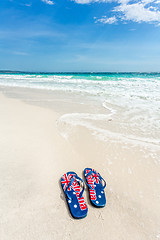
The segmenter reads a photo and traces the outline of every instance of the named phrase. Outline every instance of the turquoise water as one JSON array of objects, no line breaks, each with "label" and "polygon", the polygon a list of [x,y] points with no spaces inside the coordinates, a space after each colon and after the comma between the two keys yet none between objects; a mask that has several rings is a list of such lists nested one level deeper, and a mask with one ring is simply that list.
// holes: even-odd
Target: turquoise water
[{"label": "turquoise water", "polygon": [[102,100],[106,100],[111,103],[116,104],[121,106],[141,104],[147,104],[151,108],[158,110],[160,109],[160,73],[6,73],[2,72],[4,73],[0,73],[0,86],[19,87],[28,88],[45,89],[53,91],[60,91],[72,93],[82,94],[88,96],[95,96]]},{"label": "turquoise water", "polygon": [[136,94],[140,97],[148,97],[154,93],[154,98],[158,97],[160,89],[160,73],[0,73],[0,86],[9,86],[24,87],[44,89],[48,89],[54,91],[60,90],[65,91],[78,92],[91,94],[96,95],[106,95],[111,93],[116,93],[123,94],[124,90],[128,94]]},{"label": "turquoise water", "polygon": [[72,93],[79,93],[88,96],[95,96],[101,99],[107,100],[119,105],[121,102],[121,105],[125,105],[126,101],[131,103],[135,100],[134,105],[137,100],[144,102],[150,105],[150,107],[156,106],[159,107],[160,101],[160,73],[0,73],[0,86],[20,87],[27,88],[45,89],[53,91],[62,91]]},{"label": "turquoise water", "polygon": [[[124,133],[126,129],[130,129],[131,137],[136,134],[146,138],[150,138],[150,142],[153,142],[153,139],[160,139],[160,73],[10,73],[0,72],[0,87],[11,87],[28,88],[48,90],[55,92],[66,92],[71,94],[73,93],[83,97],[82,99],[84,104],[86,98],[94,99],[100,103],[103,108],[110,112],[110,115],[117,120],[121,130],[122,128]],[[77,115],[74,115],[74,118],[78,116],[79,119],[83,118],[83,122],[88,116],[92,120],[98,119],[99,120],[105,121],[105,116],[101,115],[78,115],[79,113],[77,108]]]}]

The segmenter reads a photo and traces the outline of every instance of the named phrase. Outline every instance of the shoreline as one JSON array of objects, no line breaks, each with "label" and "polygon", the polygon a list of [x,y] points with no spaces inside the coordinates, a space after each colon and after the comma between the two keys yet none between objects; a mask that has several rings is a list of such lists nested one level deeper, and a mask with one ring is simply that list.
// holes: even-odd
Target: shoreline
[{"label": "shoreline", "polygon": [[[80,126],[84,127],[93,132],[97,130],[97,137],[103,141],[109,138],[113,139],[117,139],[117,141],[127,142],[131,144],[140,146],[148,148],[152,151],[160,151],[160,136],[157,131],[157,136],[146,136],[140,135],[138,129],[136,135],[135,132],[131,132],[131,127],[127,126],[127,132],[125,128],[121,130],[119,125],[120,123],[120,116],[122,109],[117,108],[117,110],[115,105],[106,105],[105,100],[100,100],[94,96],[88,96],[86,95],[61,91],[56,91],[44,89],[39,89],[19,87],[0,87],[0,92],[2,92],[6,97],[18,99],[28,104],[41,107],[43,108],[47,108],[59,114],[59,121],[63,123],[75,126]],[[93,121],[94,125],[88,123]],[[82,121],[84,120],[89,120],[88,121]]]},{"label": "shoreline", "polygon": [[[0,174],[1,178],[0,182],[1,192],[1,223],[3,231],[1,233],[3,240],[40,239],[88,239],[92,236],[103,239],[158,239],[160,234],[159,199],[160,186],[159,177],[159,167],[158,158],[160,155],[160,151],[158,150],[152,152],[144,147],[120,141],[113,141],[109,136],[104,142],[94,136],[94,132],[81,125],[71,125],[66,122],[58,122],[60,118],[66,114],[72,114],[76,113],[78,108],[80,113],[93,114],[97,113],[102,114],[110,113],[97,103],[92,107],[89,100],[85,105],[85,99],[78,97],[73,98],[68,95],[57,95],[57,102],[54,94],[43,91],[26,91],[26,96],[21,89],[13,88],[1,88],[0,92],[4,92],[5,96],[0,93],[0,111],[2,115],[0,122],[1,146]],[[88,216],[82,220],[73,220],[69,213],[65,202],[64,195],[59,184],[59,180],[62,174],[70,170],[75,171],[82,178],[82,172],[85,167],[92,167],[99,171],[108,183],[106,188],[107,206],[102,209],[96,209],[89,204],[87,190],[85,190],[84,196],[89,209]],[[97,126],[103,126],[100,120]],[[67,134],[67,138],[63,138],[63,133]],[[47,104],[47,97],[51,99]],[[106,121],[109,123],[115,121]]]}]

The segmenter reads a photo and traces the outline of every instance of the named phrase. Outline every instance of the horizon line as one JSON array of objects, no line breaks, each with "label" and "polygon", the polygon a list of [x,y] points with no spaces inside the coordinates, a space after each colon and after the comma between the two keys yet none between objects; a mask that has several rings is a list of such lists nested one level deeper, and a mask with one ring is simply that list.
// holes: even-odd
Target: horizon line
[{"label": "horizon line", "polygon": [[33,73],[48,74],[61,74],[63,73],[68,74],[72,73],[73,74],[93,74],[108,73],[106,74],[113,73],[137,73],[142,74],[146,73],[149,74],[156,73],[160,73],[160,72],[156,71],[158,72],[153,71],[152,73],[152,71],[146,72],[141,71],[143,72],[135,71],[94,71],[96,72],[92,71],[52,71],[54,72],[50,71],[31,71],[15,70],[0,70],[0,73],[28,73],[35,74]]}]

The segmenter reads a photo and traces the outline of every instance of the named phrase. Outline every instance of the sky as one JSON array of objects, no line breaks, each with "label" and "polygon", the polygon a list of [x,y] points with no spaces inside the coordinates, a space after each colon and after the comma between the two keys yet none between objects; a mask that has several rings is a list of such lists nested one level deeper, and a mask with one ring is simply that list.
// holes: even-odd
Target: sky
[{"label": "sky", "polygon": [[40,71],[59,72],[124,72],[130,71],[143,72],[160,72],[160,0],[52,0],[0,0],[0,70]]}]

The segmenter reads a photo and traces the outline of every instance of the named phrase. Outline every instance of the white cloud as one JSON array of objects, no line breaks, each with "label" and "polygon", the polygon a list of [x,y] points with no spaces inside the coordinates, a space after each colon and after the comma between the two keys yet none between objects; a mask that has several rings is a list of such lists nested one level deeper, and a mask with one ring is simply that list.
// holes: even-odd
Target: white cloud
[{"label": "white cloud", "polygon": [[117,20],[115,16],[109,18],[106,16],[101,17],[103,18],[98,19],[95,21],[96,23],[99,22],[105,24],[112,24],[117,22]]},{"label": "white cloud", "polygon": [[26,4],[23,4],[27,7],[31,7],[33,5],[30,3]]},{"label": "white cloud", "polygon": [[[103,16],[99,18],[94,18],[96,19],[95,23],[100,22],[104,24],[113,24],[119,21],[124,22],[122,23],[127,23],[127,21],[137,22],[138,23],[143,23],[141,22],[156,24],[157,26],[160,25],[160,5],[159,7],[160,0],[113,0],[117,5],[117,6],[113,8],[111,12],[114,12],[114,15],[108,18],[105,16]],[[103,2],[106,0],[96,0],[96,2]],[[88,1],[86,0],[74,0],[77,1]],[[89,2],[93,2],[93,0],[91,1]]]},{"label": "white cloud", "polygon": [[76,3],[81,4],[88,4],[94,1],[92,0],[74,0]]},{"label": "white cloud", "polygon": [[[120,5],[114,8],[113,11],[118,13],[118,12],[122,14],[118,17],[122,20],[127,20],[140,23],[142,22],[153,23],[159,23],[160,21],[160,12],[158,8],[159,7],[155,7],[154,0],[142,0],[144,1],[140,1],[131,4],[130,2],[126,3],[120,3]],[[151,5],[152,4],[154,5]]]},{"label": "white cloud", "polygon": [[112,0],[71,0],[77,3],[78,4],[87,4],[91,3],[102,2],[100,3],[105,2],[112,2]]},{"label": "white cloud", "polygon": [[50,0],[40,0],[43,2],[50,5],[54,5],[54,2]]}]

